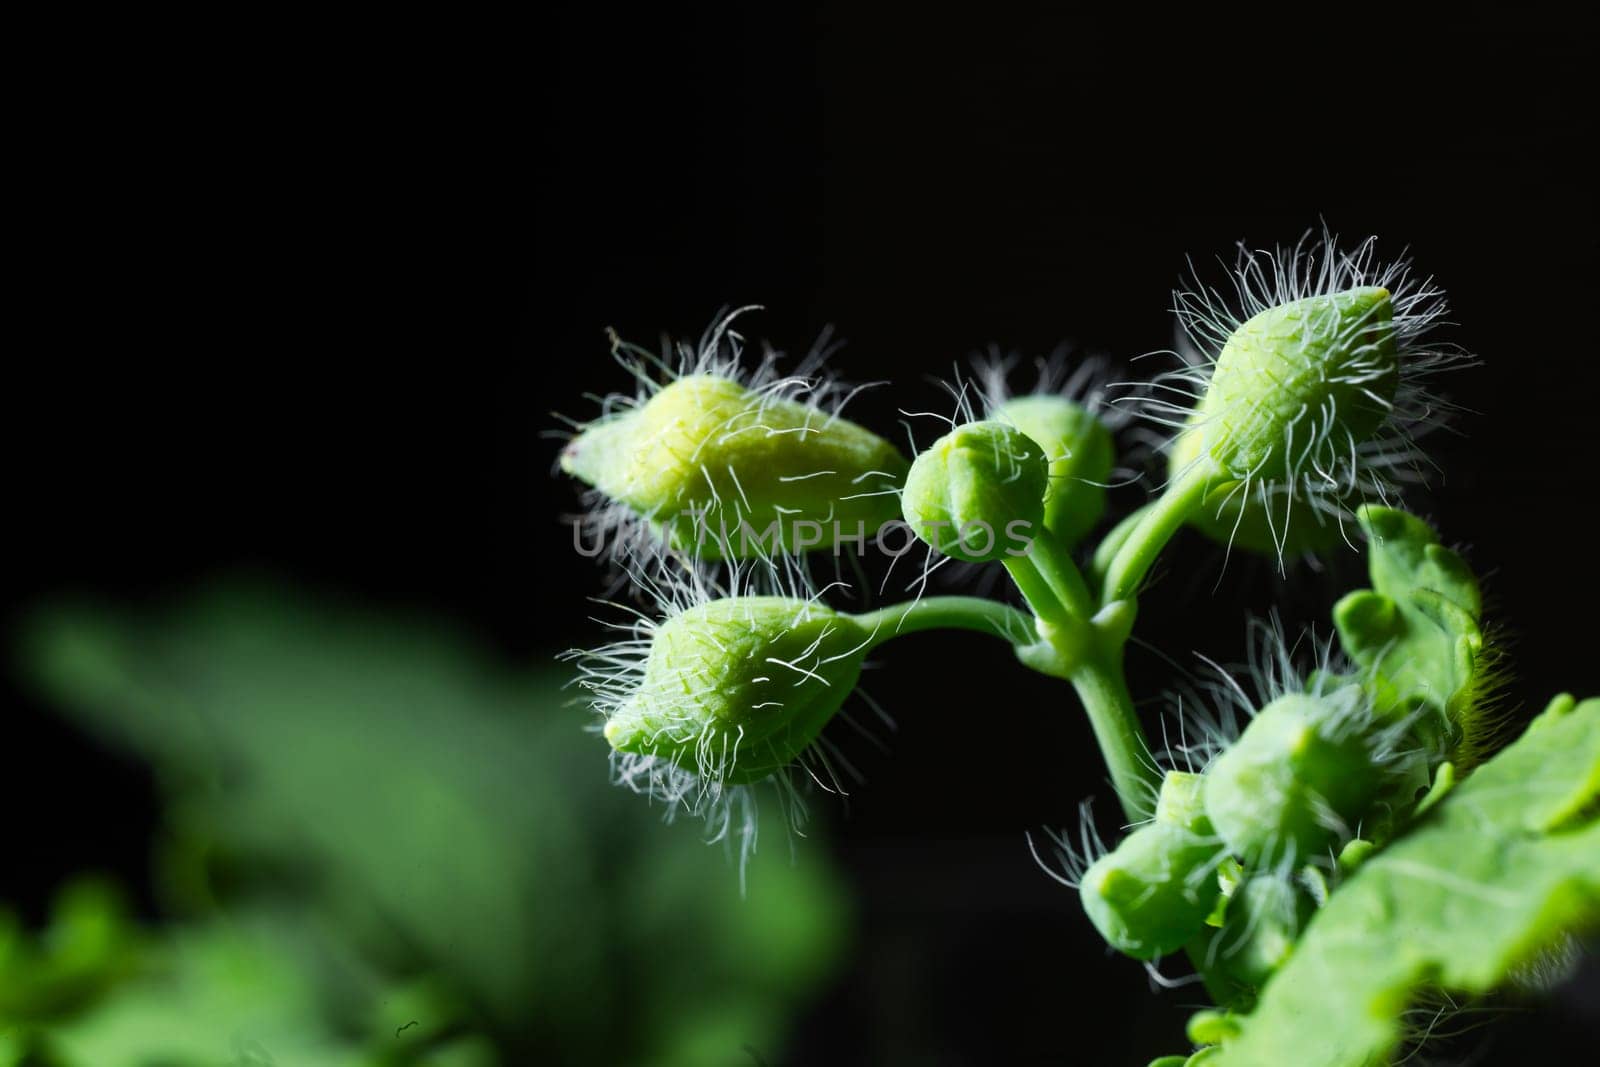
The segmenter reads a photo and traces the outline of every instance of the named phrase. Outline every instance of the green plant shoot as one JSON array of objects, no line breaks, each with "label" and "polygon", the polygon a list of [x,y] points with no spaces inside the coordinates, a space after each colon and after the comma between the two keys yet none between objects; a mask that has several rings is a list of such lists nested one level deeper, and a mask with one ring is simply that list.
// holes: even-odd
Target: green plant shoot
[{"label": "green plant shoot", "polygon": [[[1599,703],[1558,700],[1521,738],[1496,756],[1510,714],[1494,700],[1506,663],[1485,635],[1479,579],[1424,521],[1392,506],[1424,459],[1421,440],[1455,411],[1433,388],[1437,377],[1474,360],[1432,336],[1447,311],[1442,291],[1402,263],[1380,263],[1371,239],[1347,250],[1326,234],[1271,253],[1241,253],[1228,294],[1196,283],[1175,296],[1189,348],[1177,369],[1114,399],[1164,434],[1159,480],[1142,506],[1105,521],[1123,419],[1077,375],[1069,388],[1012,397],[994,368],[980,411],[960,383],[948,429],[906,462],[892,445],[817,401],[852,394],[842,386],[739,369],[739,343],[724,321],[673,367],[629,348],[638,395],[614,400],[566,446],[561,465],[593,488],[601,527],[624,514],[666,550],[619,555],[645,607],[612,645],[574,653],[622,785],[707,819],[709,836],[753,842],[757,797],[774,793],[797,824],[808,783],[836,784],[844,759],[827,734],[851,702],[867,657],[883,642],[938,628],[1009,642],[1021,666],[1069,683],[1076,697],[1026,714],[1082,714],[1115,791],[1126,833],[1109,849],[1087,822],[1074,848],[1058,837],[1065,881],[1106,944],[1156,971],[1177,956],[1217,1002],[1189,1025],[1197,1050],[1159,1063],[1359,1067],[1389,1061],[1416,1043],[1399,1022],[1421,995],[1486,995],[1572,936],[1600,926]],[[1347,553],[1364,538],[1371,585],[1329,605],[1339,645],[1269,630],[1254,671],[1213,670],[1217,708],[1180,708],[1177,732],[1198,742],[1152,747],[1123,669],[1142,594],[1165,547],[1185,528],[1277,562]],[[929,556],[914,599],[869,609],[834,607],[803,557],[899,523]],[[1014,601],[926,593],[927,574],[948,558],[975,569],[998,563],[1014,588]],[[727,542],[729,524],[772,517],[780,529],[758,549]]]}]

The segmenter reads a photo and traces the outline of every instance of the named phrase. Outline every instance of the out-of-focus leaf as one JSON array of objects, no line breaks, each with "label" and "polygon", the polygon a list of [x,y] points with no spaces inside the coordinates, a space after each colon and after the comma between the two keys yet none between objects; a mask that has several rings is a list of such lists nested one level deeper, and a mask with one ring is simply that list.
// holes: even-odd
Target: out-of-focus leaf
[{"label": "out-of-focus leaf", "polygon": [[120,898],[110,886],[92,879],[67,885],[57,896],[49,928],[37,939],[26,937],[17,918],[0,910],[0,1030],[13,1021],[46,1019],[69,1014],[98,997],[136,967],[138,939]]},{"label": "out-of-focus leaf", "polygon": [[[7,1042],[0,1042],[0,1065],[175,1067],[265,1067],[276,1063],[314,1067],[415,1067],[450,1062],[490,1067],[500,1061],[481,1038],[462,1032],[460,1008],[426,987],[395,987],[340,946],[312,935],[295,917],[259,911],[200,924],[175,927],[160,938],[138,937],[138,951],[125,953],[126,964],[97,988],[95,997],[47,1014],[12,1011],[2,1014]],[[70,896],[42,940],[70,937],[75,923]],[[9,975],[16,987],[49,992],[52,974],[36,971]],[[136,943],[124,918],[117,917],[120,944]],[[363,1021],[339,1015],[352,1004],[365,1005]],[[393,1021],[399,1014],[413,1017],[410,1025]]]},{"label": "out-of-focus leaf", "polygon": [[1514,981],[1519,968],[1566,941],[1571,933],[1600,924],[1600,698],[1579,704],[1563,696],[1533,722],[1522,738],[1478,769],[1428,813],[1413,831],[1366,861],[1315,917],[1289,960],[1268,982],[1256,1010],[1238,1019],[1238,1036],[1207,1052],[1206,1065],[1218,1067],[1363,1067],[1384,1062],[1404,1040],[1402,1013],[1426,990],[1484,994]]},{"label": "out-of-focus leaf", "polygon": [[606,784],[605,746],[586,733],[554,667],[509,670],[447,632],[247,586],[221,589],[170,615],[63,608],[39,619],[27,648],[38,679],[87,726],[144,754],[160,769],[174,799],[168,889],[186,905],[297,907],[320,936],[347,940],[388,975],[433,975],[479,1014],[514,1057],[676,1063],[705,1019],[757,1048],[776,1045],[797,1000],[824,974],[840,949],[841,894],[813,851],[791,865],[779,829],[751,866],[749,899],[740,900],[737,872],[687,826],[662,827],[656,810]]},{"label": "out-of-focus leaf", "polygon": [[179,930],[165,938],[145,974],[81,1016],[51,1030],[45,1048],[63,1064],[167,1064],[200,1067],[211,1064],[303,1064],[309,1067],[348,1067],[368,1061],[359,1044],[334,1030],[311,982],[282,929],[234,922],[210,924],[199,930]]}]

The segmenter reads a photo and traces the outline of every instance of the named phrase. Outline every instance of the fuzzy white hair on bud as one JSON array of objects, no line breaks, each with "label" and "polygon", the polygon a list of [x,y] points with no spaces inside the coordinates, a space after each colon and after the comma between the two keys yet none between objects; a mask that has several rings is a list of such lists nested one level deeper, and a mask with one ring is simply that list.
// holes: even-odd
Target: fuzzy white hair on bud
[{"label": "fuzzy white hair on bud", "polygon": [[[1133,417],[1126,406],[1116,403],[1111,359],[1100,353],[1078,354],[1071,345],[1062,343],[1046,356],[1026,360],[1021,354],[992,345],[971,359],[976,389],[982,405],[980,418],[993,418],[1012,400],[1029,397],[1053,397],[1070,401],[1094,416],[1113,432],[1121,430]],[[1013,382],[1024,373],[1024,366],[1032,369],[1033,383],[1024,389],[1014,387]]]},{"label": "fuzzy white hair on bud", "polygon": [[796,574],[759,562],[730,564],[720,581],[703,568],[633,575],[634,582],[653,602],[652,612],[624,608],[625,621],[605,623],[619,635],[606,645],[564,653],[578,668],[576,684],[587,692],[601,732],[613,746],[610,754],[613,782],[664,805],[667,822],[684,813],[704,820],[708,842],[729,841],[737,848],[741,874],[757,840],[759,795],[775,797],[792,832],[800,833],[806,818],[804,792],[812,786],[842,794],[841,774],[859,780],[859,773],[821,731],[852,691],[873,634],[821,602],[826,589],[813,590]]},{"label": "fuzzy white hair on bud", "polygon": [[907,463],[891,444],[843,417],[844,406],[868,385],[849,387],[820,372],[833,347],[827,333],[790,374],[778,372],[782,353],[766,346],[759,361],[747,365],[744,338],[733,326],[746,307],[719,317],[695,345],[678,344],[657,355],[612,335],[613,354],[635,381],[634,393],[598,398],[600,417],[585,423],[570,422],[574,430],[557,461],[562,470],[591,486],[584,496],[589,516],[580,520],[579,543],[608,550],[613,560],[649,563],[668,555],[684,561],[789,554],[834,543],[829,540],[803,542],[802,522],[824,531],[853,530],[858,522],[874,531],[896,514],[895,499]]},{"label": "fuzzy white hair on bud", "polygon": [[1188,342],[1177,367],[1125,400],[1144,419],[1168,430],[1169,475],[1174,481],[1197,469],[1209,469],[1213,489],[1193,522],[1218,540],[1277,555],[1281,571],[1285,557],[1322,546],[1360,503],[1391,500],[1406,485],[1424,482],[1428,460],[1419,443],[1459,409],[1435,392],[1438,376],[1476,362],[1468,353],[1432,337],[1449,312],[1444,292],[1431,278],[1417,276],[1408,260],[1380,261],[1373,237],[1345,252],[1326,228],[1286,247],[1258,251],[1241,245],[1226,289],[1199,281],[1174,292],[1174,311]]},{"label": "fuzzy white hair on bud", "polygon": [[[1156,765],[1205,776],[1207,810],[1230,846],[1253,867],[1308,863],[1332,870],[1338,847],[1356,834],[1361,813],[1428,782],[1427,774],[1442,755],[1418,748],[1413,729],[1421,712],[1396,718],[1379,715],[1370,693],[1370,678],[1337,652],[1331,640],[1309,633],[1290,643],[1277,616],[1251,621],[1246,664],[1229,669],[1198,653],[1206,671],[1169,694],[1176,713],[1162,722],[1163,747],[1150,755]],[[1283,745],[1291,747],[1295,758],[1286,762],[1275,759]],[[1271,774],[1257,774],[1254,768],[1271,765]]]},{"label": "fuzzy white hair on bud", "polygon": [[1091,799],[1079,803],[1077,835],[1063,829],[1043,830],[1049,860],[1042,854],[1031,833],[1024,835],[1029,851],[1037,866],[1050,878],[1069,889],[1078,890],[1084,875],[1094,863],[1110,851],[1095,822]]},{"label": "fuzzy white hair on bud", "polygon": [[1360,670],[1339,652],[1333,638],[1304,632],[1291,642],[1279,616],[1275,613],[1247,620],[1245,662],[1226,666],[1201,653],[1194,653],[1202,668],[1169,689],[1165,695],[1166,710],[1160,722],[1162,745],[1147,754],[1157,770],[1202,774],[1234,743],[1259,710],[1286,696],[1308,696],[1326,705],[1324,726],[1331,735],[1342,738],[1357,730],[1376,737],[1376,757],[1390,758],[1414,719],[1379,723],[1364,686],[1356,684]]}]

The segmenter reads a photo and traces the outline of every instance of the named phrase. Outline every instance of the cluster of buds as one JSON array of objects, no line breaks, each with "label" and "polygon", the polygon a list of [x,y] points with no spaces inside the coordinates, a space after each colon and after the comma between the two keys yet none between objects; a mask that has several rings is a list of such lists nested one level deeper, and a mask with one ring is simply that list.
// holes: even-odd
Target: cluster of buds
[{"label": "cluster of buds", "polygon": [[[1091,552],[1079,549],[1105,518],[1121,420],[1102,394],[1078,387],[1011,397],[992,375],[981,412],[962,401],[948,431],[909,460],[890,442],[842,414],[853,392],[810,371],[779,377],[771,353],[752,371],[741,367],[742,341],[726,319],[672,363],[619,345],[639,385],[634,397],[615,397],[565,445],[560,466],[589,486],[602,528],[647,539],[653,551],[622,554],[638,586],[656,597],[619,643],[575,654],[622,783],[707,817],[714,835],[754,833],[753,789],[772,782],[793,813],[805,780],[836,788],[841,757],[824,736],[855,690],[867,655],[888,638],[936,626],[985,631],[1010,641],[1025,665],[1072,682],[1083,702],[1133,831],[1074,878],[1087,914],[1112,946],[1147,961],[1184,948],[1215,960],[1218,978],[1249,989],[1277,966],[1363,824],[1431,778],[1469,732],[1473,691],[1448,679],[1412,677],[1391,653],[1395,642],[1448,640],[1466,677],[1481,652],[1475,584],[1450,602],[1466,618],[1439,638],[1411,588],[1384,581],[1340,605],[1337,624],[1353,662],[1263,694],[1246,727],[1217,740],[1200,767],[1154,767],[1120,665],[1143,579],[1167,540],[1185,526],[1280,559],[1321,546],[1353,516],[1372,532],[1388,513],[1361,506],[1388,497],[1418,456],[1416,441],[1450,409],[1428,391],[1431,378],[1465,358],[1426,339],[1445,309],[1440,292],[1401,266],[1378,265],[1369,241],[1347,255],[1326,238],[1284,251],[1241,255],[1232,302],[1205,288],[1178,294],[1178,313],[1199,354],[1131,399],[1137,413],[1165,427],[1166,485],[1150,503],[1116,524]],[[929,597],[853,614],[826,604],[796,558],[875,537],[901,522],[936,556],[1006,568],[1026,609],[969,597]],[[1422,555],[1459,579],[1465,566],[1436,546]]]}]

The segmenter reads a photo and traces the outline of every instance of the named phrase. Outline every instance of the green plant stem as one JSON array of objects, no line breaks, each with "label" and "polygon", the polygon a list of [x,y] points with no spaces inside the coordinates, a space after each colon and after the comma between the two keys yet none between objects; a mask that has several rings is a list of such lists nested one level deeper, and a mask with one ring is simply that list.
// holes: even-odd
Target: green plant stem
[{"label": "green plant stem", "polygon": [[897,636],[932,629],[962,629],[980,632],[1004,638],[1015,644],[1025,643],[1036,638],[1033,621],[1027,614],[1000,602],[977,597],[938,596],[892,605],[855,616],[857,622],[874,633],[874,646]]},{"label": "green plant stem", "polygon": [[1049,530],[1044,530],[1031,543],[1027,556],[1023,557],[1047,584],[1059,602],[1072,614],[1080,618],[1087,618],[1094,613],[1095,606],[1092,594],[1065,546]]},{"label": "green plant stem", "polygon": [[1016,586],[1022,593],[1034,615],[1053,626],[1069,627],[1077,616],[1068,610],[1052,586],[1029,556],[1006,557],[1002,563]]},{"label": "green plant stem", "polygon": [[1168,484],[1167,489],[1141,516],[1137,524],[1127,535],[1110,562],[1102,588],[1101,604],[1106,604],[1132,597],[1166,544],[1201,504],[1210,488],[1216,484],[1217,469],[1209,463],[1195,463],[1181,476]]},{"label": "green plant stem", "polygon": [[[1152,768],[1146,762],[1147,746],[1121,668],[1121,642],[1108,642],[1092,621],[1074,614],[1061,603],[1049,582],[1022,556],[1008,562],[1008,569],[1061,651],[1063,662],[1070,662],[1070,679],[1083,704],[1127,818],[1132,822],[1147,819],[1159,784]],[[934,629],[963,629],[1002,637],[1020,648],[1036,639],[1040,631],[1032,617],[999,602],[977,597],[941,596],[892,605],[855,616],[856,622],[874,632],[874,646],[904,634]]]},{"label": "green plant stem", "polygon": [[1074,672],[1071,681],[1088,714],[1094,733],[1129,824],[1150,818],[1160,782],[1148,759],[1146,742],[1125,680],[1119,649],[1114,652],[1102,652],[1086,657]]},{"label": "green plant stem", "polygon": [[1123,518],[1105,535],[1095,549],[1091,560],[1089,576],[1097,588],[1103,585],[1105,575],[1115,555],[1119,551],[1130,535],[1143,519],[1144,515],[1154,507],[1155,501],[1146,503]]},{"label": "green plant stem", "polygon": [[1146,762],[1148,749],[1122,670],[1122,653],[1131,619],[1131,603],[1120,612],[1107,611],[1093,618],[1071,610],[1028,556],[1005,561],[1009,572],[1039,618],[1037,630],[1056,650],[1047,668],[1022,656],[1034,668],[1070,680],[1083,704],[1125,814],[1130,822],[1143,821],[1152,809],[1158,787],[1155,772]]}]

